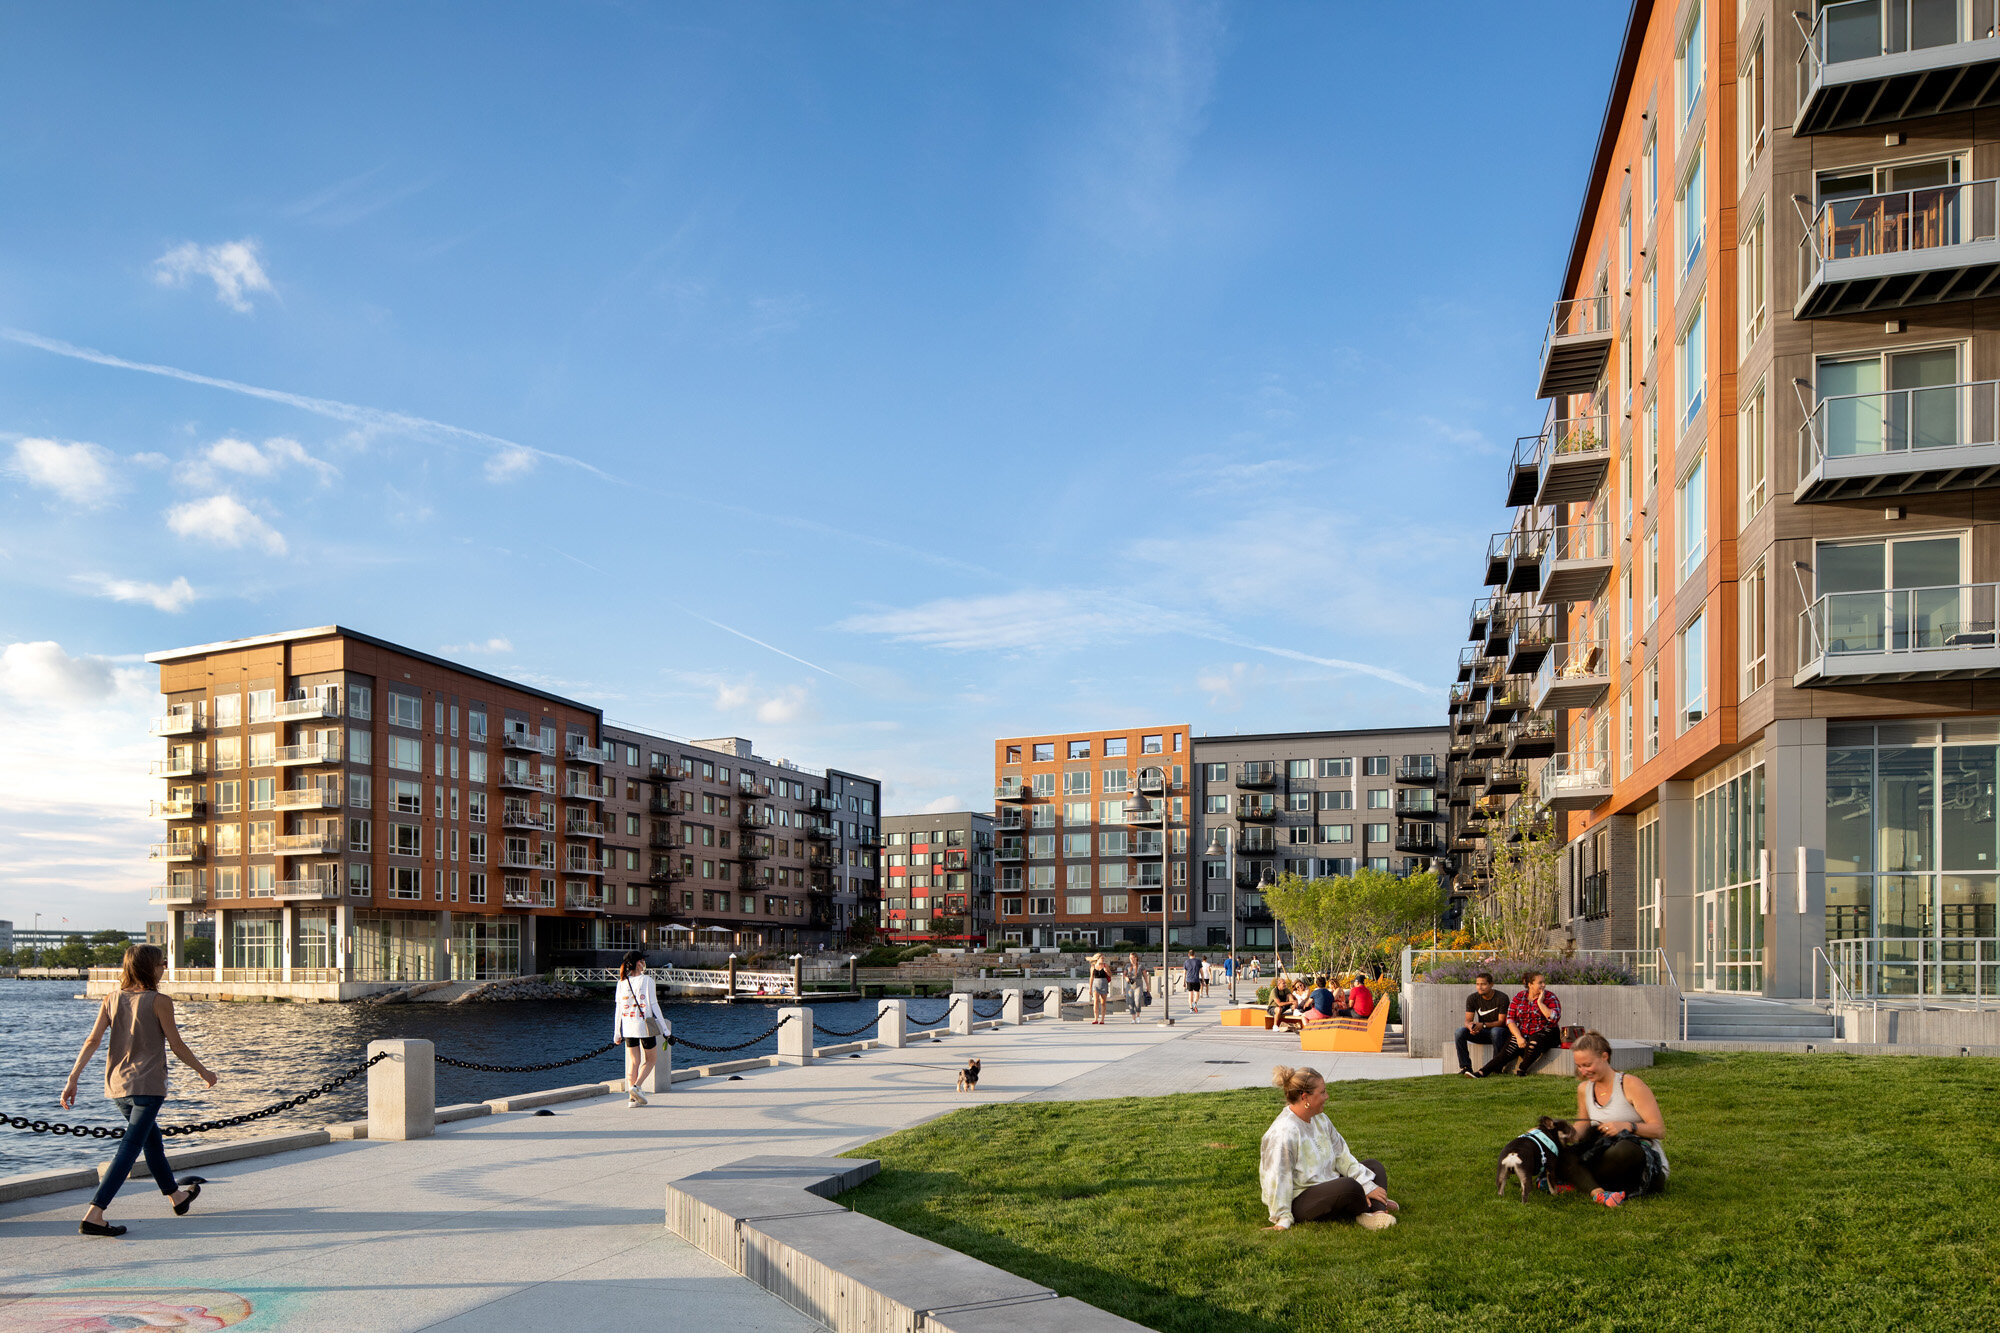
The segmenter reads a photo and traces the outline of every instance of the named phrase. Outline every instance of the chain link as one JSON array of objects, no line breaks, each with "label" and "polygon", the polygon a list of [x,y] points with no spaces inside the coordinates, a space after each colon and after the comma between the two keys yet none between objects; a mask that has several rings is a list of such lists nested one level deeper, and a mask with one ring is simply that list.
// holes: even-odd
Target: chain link
[{"label": "chain link", "polygon": [[919,1028],[936,1026],[948,1021],[952,1005],[948,1002],[945,1008],[936,1018],[925,1020],[920,1020],[910,1016],[906,1008],[906,1021],[908,1026]]},{"label": "chain link", "polygon": [[997,1017],[1004,1012],[1005,1005],[1004,1001],[990,1012],[982,1011],[975,1002],[972,1007],[974,1014],[978,1017],[984,1019],[991,1019]]},{"label": "chain link", "polygon": [[745,1049],[772,1036],[788,1023],[794,1021],[794,1015],[786,1015],[764,1032],[746,1041],[734,1045],[718,1046],[710,1046],[683,1038],[669,1038],[670,1043],[676,1046],[685,1046],[695,1050],[710,1053],[725,1053]]},{"label": "chain link", "polygon": [[511,1073],[542,1072],[580,1063],[597,1057],[619,1048],[620,1042],[614,1041],[607,1045],[565,1060],[538,1064],[512,1066],[486,1064],[459,1060],[439,1055],[434,1057],[436,1063],[480,1072]]},{"label": "chain link", "polygon": [[815,1021],[814,1025],[815,1031],[823,1035],[842,1037],[854,1036],[878,1028],[880,1021],[879,1017],[855,1028],[846,1030],[839,1030],[828,1028]]},{"label": "chain link", "polygon": [[[164,1137],[182,1136],[242,1125],[306,1105],[310,1101],[337,1089],[389,1056],[385,1051],[359,1063],[315,1088],[262,1109],[191,1125],[159,1126],[159,1133]],[[0,1123],[38,1133],[109,1139],[123,1138],[126,1127],[112,1127],[73,1125],[9,1115],[0,1117]]]}]

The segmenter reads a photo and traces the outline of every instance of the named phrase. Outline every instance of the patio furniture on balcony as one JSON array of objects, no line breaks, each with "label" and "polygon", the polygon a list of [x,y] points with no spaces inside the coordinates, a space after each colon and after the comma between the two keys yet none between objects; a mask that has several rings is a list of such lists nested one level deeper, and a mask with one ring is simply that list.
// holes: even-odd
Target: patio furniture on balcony
[{"label": "patio furniture on balcony", "polygon": [[2000,279],[2000,181],[1984,179],[1860,196],[1839,197],[1820,202],[1799,244],[1795,319],[1840,316],[1975,299],[1986,295]]}]

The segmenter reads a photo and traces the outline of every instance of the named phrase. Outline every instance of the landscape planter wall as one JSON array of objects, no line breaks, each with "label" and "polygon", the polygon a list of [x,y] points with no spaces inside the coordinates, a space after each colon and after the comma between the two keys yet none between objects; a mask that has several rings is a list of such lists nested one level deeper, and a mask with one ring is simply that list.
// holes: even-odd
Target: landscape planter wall
[{"label": "landscape planter wall", "polygon": [[[1675,988],[1663,985],[1597,986],[1552,987],[1562,1005],[1562,1024],[1594,1029],[1608,1037],[1654,1042],[1680,1038],[1680,995]],[[1471,983],[1435,984],[1419,982],[1410,986],[1404,1011],[1409,1053],[1414,1057],[1435,1058],[1440,1049],[1464,1023],[1464,999],[1474,988]],[[1519,986],[1498,986],[1499,990],[1511,996]]]}]

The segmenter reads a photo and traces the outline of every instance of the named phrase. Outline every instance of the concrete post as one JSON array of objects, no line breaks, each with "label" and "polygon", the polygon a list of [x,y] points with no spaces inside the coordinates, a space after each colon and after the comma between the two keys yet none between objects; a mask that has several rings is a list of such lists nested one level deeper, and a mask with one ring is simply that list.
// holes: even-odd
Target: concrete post
[{"label": "concrete post", "polygon": [[901,1049],[907,1046],[906,1013],[906,1001],[885,999],[878,1002],[878,1041],[886,1048]]},{"label": "concrete post", "polygon": [[170,908],[168,914],[168,937],[166,950],[169,981],[175,979],[180,965],[181,939],[185,926],[183,910]]},{"label": "concrete post", "polygon": [[1019,988],[1009,988],[1004,992],[1001,1019],[1003,1025],[1019,1026],[1025,1022],[1024,1000],[1023,991]]},{"label": "concrete post", "polygon": [[1703,990],[1703,975],[1698,969],[1703,941],[1696,923],[1697,900],[1695,895],[1693,783],[1684,779],[1660,784],[1658,835],[1661,922],[1658,940],[1683,991]]},{"label": "concrete post", "polygon": [[954,992],[949,999],[949,1029],[955,1035],[971,1035],[973,1018],[972,995],[966,992]]},{"label": "concrete post", "polygon": [[640,1080],[638,1091],[649,1094],[663,1094],[671,1091],[674,1046],[671,1041],[662,1038],[655,1052],[657,1059],[650,1073]]},{"label": "concrete post", "polygon": [[384,1051],[389,1056],[368,1070],[368,1136],[370,1141],[412,1139],[432,1136],[435,1126],[435,1072],[433,1043],[420,1039],[389,1039],[370,1042],[366,1048],[369,1059]]},{"label": "concrete post", "polygon": [[344,902],[335,907],[333,921],[333,938],[329,940],[329,961],[338,982],[352,981],[353,966],[349,942],[351,938],[354,918],[352,906]]},{"label": "concrete post", "polygon": [[732,996],[737,992],[737,980],[738,960],[732,952],[727,959],[727,981],[726,994]]},{"label": "concrete post", "polygon": [[778,1017],[781,1021],[789,1016],[793,1021],[784,1024],[777,1032],[778,1054],[781,1063],[804,1065],[813,1063],[813,1010],[805,1007],[779,1009]]},{"label": "concrete post", "polygon": [[857,960],[856,956],[850,956],[848,963],[848,992],[859,994]]},{"label": "concrete post", "polygon": [[218,905],[213,912],[213,924],[214,928],[213,949],[214,957],[213,980],[219,984],[222,980],[226,956],[227,930],[227,912]]},{"label": "concrete post", "polygon": [[1825,943],[1826,719],[1801,718],[1773,721],[1766,736],[1766,846],[1770,861],[1770,892],[1767,906],[1765,994],[1777,997],[1811,996],[1816,980],[1814,951]]},{"label": "concrete post", "polygon": [[1043,1016],[1049,1020],[1060,1021],[1062,1016],[1063,990],[1060,986],[1044,987],[1044,1001]]},{"label": "concrete post", "polygon": [[280,953],[281,981],[288,983],[293,980],[294,955],[297,925],[297,908],[289,902],[281,907]]}]

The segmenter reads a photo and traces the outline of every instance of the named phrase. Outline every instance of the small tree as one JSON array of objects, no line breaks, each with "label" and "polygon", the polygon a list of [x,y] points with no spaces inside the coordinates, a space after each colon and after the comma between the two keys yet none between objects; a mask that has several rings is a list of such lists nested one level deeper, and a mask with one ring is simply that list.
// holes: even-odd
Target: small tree
[{"label": "small tree", "polygon": [[188,937],[181,942],[179,960],[182,965],[201,967],[213,966],[215,957],[213,940],[205,937]]},{"label": "small tree", "polygon": [[1507,953],[1519,955],[1537,951],[1545,945],[1547,930],[1558,921],[1556,871],[1559,854],[1549,809],[1532,795],[1517,803],[1503,828],[1520,835],[1509,842],[1504,832],[1495,838],[1492,865],[1493,888],[1480,913],[1480,937],[1496,939]]},{"label": "small tree", "polygon": [[1265,890],[1266,903],[1295,943],[1299,964],[1306,971],[1352,970],[1365,963],[1383,937],[1402,935],[1434,922],[1443,908],[1445,894],[1432,871],[1401,877],[1366,867],[1349,876],[1309,880],[1289,873]]},{"label": "small tree", "polygon": [[90,965],[92,954],[91,946],[81,934],[74,934],[66,937],[62,946],[56,950],[50,965],[69,968],[82,968]]}]

